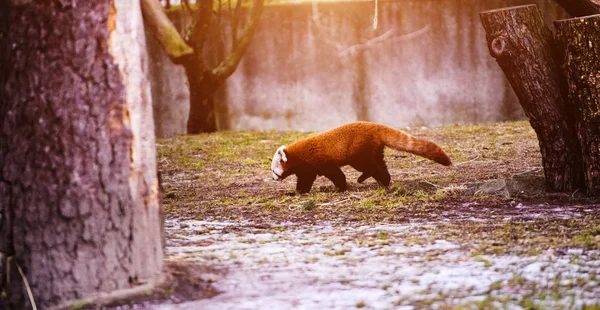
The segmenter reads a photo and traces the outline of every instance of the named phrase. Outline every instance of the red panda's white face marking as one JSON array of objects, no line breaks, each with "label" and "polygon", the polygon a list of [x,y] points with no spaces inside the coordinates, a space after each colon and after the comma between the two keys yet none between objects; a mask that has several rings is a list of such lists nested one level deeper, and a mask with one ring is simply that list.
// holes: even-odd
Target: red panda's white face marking
[{"label": "red panda's white face marking", "polygon": [[284,151],[286,145],[282,145],[284,146],[279,147],[275,153],[272,162],[271,169],[274,181],[275,180],[280,180],[284,179],[282,177],[284,173],[284,168],[282,164],[282,162],[287,162],[287,157]]}]

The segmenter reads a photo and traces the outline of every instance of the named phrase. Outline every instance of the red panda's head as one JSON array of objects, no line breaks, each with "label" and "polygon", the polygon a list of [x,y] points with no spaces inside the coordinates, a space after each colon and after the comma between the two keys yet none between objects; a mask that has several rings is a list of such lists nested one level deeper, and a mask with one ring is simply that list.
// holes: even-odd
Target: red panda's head
[{"label": "red panda's head", "polygon": [[287,168],[288,164],[288,159],[285,152],[285,145],[283,145],[277,149],[273,157],[271,168],[273,179],[279,181],[285,179],[290,174]]}]

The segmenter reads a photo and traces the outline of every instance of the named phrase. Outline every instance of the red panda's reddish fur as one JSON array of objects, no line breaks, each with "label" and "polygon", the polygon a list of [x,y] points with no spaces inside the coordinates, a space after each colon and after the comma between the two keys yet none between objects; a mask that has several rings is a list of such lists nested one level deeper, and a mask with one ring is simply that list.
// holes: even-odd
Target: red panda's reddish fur
[{"label": "red panda's reddish fur", "polygon": [[347,189],[345,177],[339,168],[348,164],[364,174],[357,181],[361,182],[372,176],[383,186],[389,186],[390,178],[383,156],[384,146],[418,155],[432,160],[446,166],[451,165],[451,160],[439,146],[432,142],[411,136],[388,126],[366,122],[356,122],[337,127],[314,136],[296,142],[286,147],[284,151],[288,162],[281,162],[284,172],[283,178],[294,173],[298,176],[297,190],[301,192],[308,192],[317,175],[323,175],[331,179],[338,189],[342,191]]}]

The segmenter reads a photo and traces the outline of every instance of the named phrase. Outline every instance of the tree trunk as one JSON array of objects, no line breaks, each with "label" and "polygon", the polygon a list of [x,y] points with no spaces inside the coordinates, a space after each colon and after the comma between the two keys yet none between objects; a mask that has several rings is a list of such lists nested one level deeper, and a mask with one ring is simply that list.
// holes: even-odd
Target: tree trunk
[{"label": "tree trunk", "polygon": [[[353,95],[354,107],[356,111],[356,119],[359,121],[370,121],[368,102],[367,79],[365,49],[358,49],[352,57],[350,58],[354,66],[354,75]],[[361,29],[365,26],[356,20],[353,26],[354,30],[355,42],[362,42]]]},{"label": "tree trunk", "polygon": [[600,196],[600,55],[600,15],[556,21],[555,26],[557,30],[557,38],[563,57],[562,61],[567,81],[568,88],[569,102],[575,114],[575,119],[585,170],[585,177],[586,187],[589,195]]},{"label": "tree trunk", "polygon": [[176,62],[184,65],[190,89],[190,109],[187,127],[188,134],[195,134],[203,132],[215,132],[218,127],[214,99],[214,95],[218,87],[235,71],[252,40],[260,19],[262,11],[264,0],[253,0],[252,5],[249,10],[246,23],[239,38],[232,38],[232,49],[219,65],[212,69],[207,68],[204,58],[204,49],[212,25],[213,5],[213,0],[200,0],[196,2],[197,8],[194,15],[194,23],[189,38],[190,44],[194,50],[193,54],[179,58]]},{"label": "tree trunk", "polygon": [[215,116],[214,94],[219,84],[212,75],[210,71],[198,72],[197,65],[193,63],[186,63],[185,67],[189,85],[190,93],[190,108],[187,126],[187,133],[191,134],[208,133],[217,131],[216,114]]},{"label": "tree trunk", "polygon": [[598,14],[600,13],[600,0],[555,0],[558,4],[564,8],[570,15],[575,16],[582,16]]},{"label": "tree trunk", "polygon": [[0,252],[9,257],[10,269],[3,276],[3,290],[9,293],[9,304],[17,310],[31,307],[24,281],[26,277],[37,306],[43,309],[55,306],[68,306],[110,292],[118,295],[148,286],[156,280],[162,268],[162,255],[152,114],[148,82],[145,75],[147,57],[139,1],[99,1],[26,1],[3,1],[0,8]]},{"label": "tree trunk", "polygon": [[353,56],[353,60],[355,60],[355,69],[354,73],[355,75],[353,89],[353,97],[354,105],[356,112],[356,119],[359,121],[370,121],[368,102],[368,97],[366,87],[367,87],[366,78],[367,73],[365,68],[366,64],[365,55],[365,50],[361,49],[356,52],[356,55]]},{"label": "tree trunk", "polygon": [[479,13],[485,30],[490,53],[495,58],[511,84],[539,140],[543,166],[546,180],[547,191],[573,191],[583,186],[583,169],[578,142],[569,111],[566,107],[567,93],[556,60],[555,50],[551,31],[545,25],[542,16],[536,5],[527,5],[483,12]]}]

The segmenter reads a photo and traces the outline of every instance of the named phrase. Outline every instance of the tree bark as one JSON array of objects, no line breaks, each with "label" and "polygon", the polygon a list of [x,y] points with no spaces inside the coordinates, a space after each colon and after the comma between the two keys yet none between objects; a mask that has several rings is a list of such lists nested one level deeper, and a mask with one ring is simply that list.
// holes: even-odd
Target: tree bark
[{"label": "tree bark", "polygon": [[555,0],[558,4],[564,8],[569,14],[575,17],[582,16],[592,15],[600,13],[600,0]]},{"label": "tree bark", "polygon": [[571,121],[570,111],[566,107],[567,93],[556,60],[556,56],[552,33],[545,25],[541,14],[536,5],[527,5],[483,12],[479,14],[486,34],[490,54],[495,58],[511,84],[539,140],[543,166],[546,180],[546,190],[551,191],[573,191],[583,186],[583,167],[576,133]]},{"label": "tree bark", "polygon": [[31,308],[24,282],[18,271],[19,267],[28,281],[37,307],[44,309],[56,306],[67,306],[105,294],[119,294],[148,286],[157,279],[162,267],[161,236],[151,103],[149,85],[145,75],[147,57],[139,1],[80,1],[75,4],[68,1],[37,1],[1,2],[0,7],[0,213],[0,251],[11,258],[8,274],[3,274],[3,290],[9,293],[10,306],[16,309]]},{"label": "tree bark", "polygon": [[[354,76],[353,95],[354,107],[356,111],[356,119],[359,121],[370,121],[368,101],[368,90],[366,89],[368,86],[367,79],[366,61],[365,57],[366,51],[365,49],[357,49],[351,57],[354,68]],[[364,26],[359,20],[355,21],[353,26],[354,34],[354,42],[362,42],[361,30]]]},{"label": "tree bark", "polygon": [[240,37],[232,44],[233,48],[221,64],[215,68],[211,70],[216,79],[223,81],[235,72],[241,60],[251,43],[259,24],[264,4],[264,0],[253,0],[253,4],[249,11],[248,16]]},{"label": "tree bark", "polygon": [[198,68],[197,63],[191,63],[185,64],[186,73],[188,80],[190,91],[190,108],[187,126],[187,134],[209,133],[217,131],[217,126],[214,101],[214,93],[222,82],[214,80],[214,76],[208,70],[201,73],[197,73]]},{"label": "tree bark", "polygon": [[563,56],[562,62],[567,81],[569,103],[575,115],[575,122],[585,169],[585,176],[586,188],[589,195],[600,196],[600,44],[600,14],[586,17],[562,20],[554,22],[557,32],[556,38]]},{"label": "tree bark", "polygon": [[204,46],[208,37],[208,32],[211,26],[212,0],[202,0],[197,2],[198,8],[194,17],[195,24],[190,36],[190,42],[194,50],[194,54],[183,58],[181,62],[185,67],[190,89],[190,112],[187,126],[188,134],[195,134],[203,132],[213,132],[218,129],[214,99],[214,94],[220,85],[235,71],[252,40],[261,16],[264,0],[254,0],[240,37],[232,41],[232,49],[220,64],[211,70],[204,61]]}]

